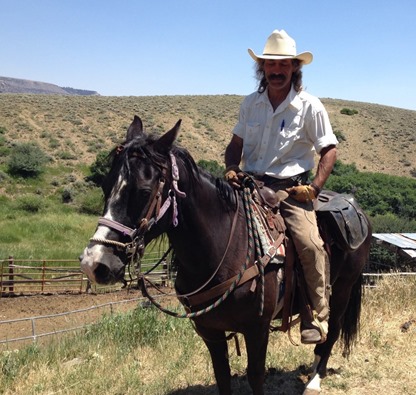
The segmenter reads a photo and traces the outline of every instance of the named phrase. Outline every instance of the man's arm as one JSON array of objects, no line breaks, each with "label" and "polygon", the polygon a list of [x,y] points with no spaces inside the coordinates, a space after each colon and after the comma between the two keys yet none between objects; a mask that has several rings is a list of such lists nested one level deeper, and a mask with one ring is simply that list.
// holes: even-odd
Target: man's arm
[{"label": "man's arm", "polygon": [[238,136],[234,134],[233,134],[232,138],[225,151],[225,165],[227,169],[232,166],[238,167],[240,163],[242,154],[243,146],[243,139]]},{"label": "man's arm", "polygon": [[314,199],[318,196],[326,181],[331,173],[336,160],[336,156],[337,150],[335,145],[330,145],[330,146],[323,148],[320,153],[321,156],[318,165],[316,175],[313,181],[310,185],[303,185],[291,187],[286,189],[286,193],[287,191],[291,197],[300,202],[308,202]]},{"label": "man's arm", "polygon": [[333,169],[337,156],[337,149],[335,145],[330,145],[330,146],[323,148],[320,153],[320,159],[318,164],[316,173],[315,177],[312,184],[321,190],[324,186]]}]

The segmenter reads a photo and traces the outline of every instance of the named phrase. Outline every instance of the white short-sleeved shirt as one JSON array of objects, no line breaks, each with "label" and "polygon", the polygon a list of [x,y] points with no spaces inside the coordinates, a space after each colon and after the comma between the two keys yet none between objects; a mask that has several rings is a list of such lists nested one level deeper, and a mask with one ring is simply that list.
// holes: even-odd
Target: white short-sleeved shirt
[{"label": "white short-sleeved shirt", "polygon": [[333,132],[327,112],[319,99],[303,91],[298,93],[292,88],[288,95],[274,112],[268,97],[267,89],[262,93],[256,92],[246,97],[242,103],[240,109],[239,120],[232,133],[243,139],[242,170],[258,175],[267,175],[279,178],[287,178],[297,175],[314,168],[314,158],[315,152],[319,153],[326,146],[339,144]]}]

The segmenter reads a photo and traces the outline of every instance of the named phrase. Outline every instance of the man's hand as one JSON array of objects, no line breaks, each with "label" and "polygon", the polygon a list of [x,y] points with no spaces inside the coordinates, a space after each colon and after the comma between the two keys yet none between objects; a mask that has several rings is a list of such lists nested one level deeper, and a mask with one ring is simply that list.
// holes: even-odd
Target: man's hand
[{"label": "man's hand", "polygon": [[244,176],[243,172],[237,167],[239,166],[229,166],[225,171],[224,179],[235,189],[240,189],[241,187]]},{"label": "man's hand", "polygon": [[311,201],[317,198],[317,194],[315,190],[312,186],[308,185],[299,185],[301,186],[296,186],[289,188],[286,189],[286,192],[293,198],[298,201],[303,203]]}]

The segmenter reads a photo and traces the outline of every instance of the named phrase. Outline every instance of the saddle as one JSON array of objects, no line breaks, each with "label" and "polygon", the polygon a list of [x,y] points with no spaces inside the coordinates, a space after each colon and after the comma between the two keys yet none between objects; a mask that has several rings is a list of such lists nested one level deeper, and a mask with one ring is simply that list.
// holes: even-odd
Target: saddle
[{"label": "saddle", "polygon": [[[324,190],[314,202],[314,206],[323,238],[327,244],[335,243],[338,247],[345,251],[352,251],[356,249],[364,242],[368,235],[369,229],[368,219],[352,195],[336,193],[332,191]],[[290,239],[286,241],[286,257],[283,272],[279,269],[277,273],[277,277],[280,291],[278,297],[274,318],[281,318],[281,326],[271,327],[272,332],[277,330],[285,332],[298,323],[301,317],[312,317],[312,310],[306,292],[306,284],[301,267],[296,256],[293,244]],[[254,200],[261,201],[263,206],[269,207],[265,212],[273,212],[281,218],[278,212],[278,197],[273,190],[256,181],[256,187],[253,193]],[[297,303],[300,315],[296,320],[292,320],[293,314],[293,307],[297,289]],[[329,278],[330,269],[328,261],[327,276]],[[327,240],[329,235],[332,240]]]},{"label": "saddle", "polygon": [[[369,221],[353,196],[345,193],[338,193],[328,190],[323,190],[314,202],[314,208],[317,214],[318,223],[329,231],[325,233],[332,235],[332,241],[339,246],[342,250],[353,251],[357,249],[364,241],[368,237],[369,225]],[[278,209],[279,201],[278,195],[270,188],[264,186],[262,182],[255,180],[256,187],[253,193],[257,198],[258,203],[268,207],[270,211],[276,214]]]}]

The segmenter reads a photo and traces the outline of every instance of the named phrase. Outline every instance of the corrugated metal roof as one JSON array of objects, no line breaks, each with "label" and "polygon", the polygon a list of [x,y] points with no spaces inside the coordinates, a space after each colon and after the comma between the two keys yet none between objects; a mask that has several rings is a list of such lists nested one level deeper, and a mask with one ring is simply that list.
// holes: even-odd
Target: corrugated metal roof
[{"label": "corrugated metal roof", "polygon": [[401,251],[407,255],[412,258],[416,258],[416,233],[377,233],[372,235],[373,237],[382,242],[398,247]]}]

